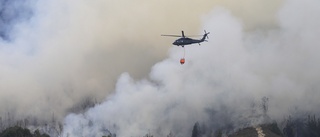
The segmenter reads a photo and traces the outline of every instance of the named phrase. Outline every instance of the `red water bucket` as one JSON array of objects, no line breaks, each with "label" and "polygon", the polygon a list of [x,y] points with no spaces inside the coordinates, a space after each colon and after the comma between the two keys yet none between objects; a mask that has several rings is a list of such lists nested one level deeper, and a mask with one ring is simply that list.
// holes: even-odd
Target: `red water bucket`
[{"label": "red water bucket", "polygon": [[183,58],[180,59],[180,63],[182,66],[185,62],[185,59]]}]

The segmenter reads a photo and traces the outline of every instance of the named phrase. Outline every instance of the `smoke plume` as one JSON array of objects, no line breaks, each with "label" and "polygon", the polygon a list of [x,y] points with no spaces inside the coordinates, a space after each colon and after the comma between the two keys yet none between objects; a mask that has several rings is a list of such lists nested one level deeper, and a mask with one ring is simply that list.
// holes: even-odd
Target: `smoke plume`
[{"label": "smoke plume", "polygon": [[122,73],[117,81],[115,92],[106,98],[104,102],[90,109],[82,114],[70,114],[65,119],[64,136],[101,136],[111,132],[123,137],[134,136],[142,136],[150,132],[156,136],[167,136],[170,132],[180,137],[190,136],[193,124],[197,122],[204,123],[214,130],[224,127],[228,127],[229,122],[233,128],[262,123],[261,117],[250,117],[255,113],[251,111],[252,105],[263,97],[268,97],[268,108],[265,112],[272,120],[279,120],[294,111],[315,113],[319,114],[318,106],[320,105],[319,96],[320,69],[318,52],[320,47],[318,38],[320,34],[319,1],[313,0],[301,1],[297,0],[285,1],[278,11],[273,14],[273,18],[268,25],[255,25],[248,28],[248,23],[227,7],[217,7],[203,16],[203,28],[211,32],[209,42],[200,45],[186,46],[186,64],[180,65],[178,61],[183,54],[182,47],[170,47],[169,57],[159,62],[153,66],[147,78],[136,80],[128,73]]},{"label": "smoke plume", "polygon": [[[90,100],[101,101],[114,90],[117,77],[124,72],[128,72],[133,78],[138,79],[145,77],[150,71],[151,66],[165,57],[173,39],[160,37],[160,33],[179,33],[182,29],[188,34],[194,34],[200,28],[201,16],[212,8],[217,2],[211,2],[207,0],[195,1],[190,0],[184,1],[135,1],[125,0],[120,1],[100,0],[92,1],[80,0],[76,1],[70,0],[53,0],[47,1],[25,0],[1,0],[0,5],[0,113],[1,118],[11,115],[16,119],[22,119],[28,117],[35,117],[41,120],[47,120],[54,116],[61,120],[69,112],[80,106],[83,101]],[[177,6],[185,7],[180,10],[177,10]]]}]

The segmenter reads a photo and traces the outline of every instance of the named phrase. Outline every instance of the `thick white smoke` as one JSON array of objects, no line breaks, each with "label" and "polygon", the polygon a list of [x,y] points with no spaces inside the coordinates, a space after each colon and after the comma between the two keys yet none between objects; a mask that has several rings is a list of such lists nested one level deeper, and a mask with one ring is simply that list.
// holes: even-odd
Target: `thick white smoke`
[{"label": "thick white smoke", "polygon": [[33,118],[46,121],[54,116],[58,120],[62,120],[67,113],[83,109],[83,102],[95,100],[99,102],[112,92],[118,76],[124,72],[128,72],[135,80],[147,76],[152,65],[166,57],[168,48],[174,39],[160,37],[161,33],[178,34],[182,29],[188,34],[196,34],[201,25],[200,16],[212,10],[213,5],[221,5],[227,7],[233,14],[242,19],[245,29],[249,30],[261,26],[271,26],[275,24],[273,14],[279,6],[279,0],[260,1],[252,0],[242,0],[238,4],[231,0],[178,0],[174,1],[168,0],[157,1],[153,0],[148,1],[142,0],[120,0],[116,1],[108,0],[96,0],[92,1],[82,0],[48,0],[44,1],[34,0],[1,0],[0,6],[0,117],[9,120],[12,125],[17,120]]},{"label": "thick white smoke", "polygon": [[[147,75],[153,63],[158,61],[166,55],[166,51],[169,46],[159,46],[159,42],[155,42],[154,38],[159,38],[160,33],[170,30],[171,26],[166,26],[167,20],[171,20],[173,16],[165,16],[160,7],[167,7],[166,12],[172,11],[173,6],[167,6],[161,2],[157,3],[151,2],[145,2],[143,5],[133,1],[107,1],[103,0],[93,1],[79,0],[81,1],[67,0],[31,1],[13,0],[4,0],[0,4],[0,116],[3,118],[10,114],[17,120],[29,117],[36,117],[42,120],[50,119],[53,115],[60,120],[67,114],[69,109],[75,107],[84,100],[89,99],[100,101],[114,89],[114,85],[117,78],[122,72],[127,71],[134,77],[143,77]],[[187,26],[190,26],[189,31],[195,30],[192,28],[197,28],[197,22],[183,23]],[[196,15],[188,16],[192,19],[196,18]],[[203,13],[206,9],[197,11]],[[171,40],[167,39],[165,43]],[[165,25],[167,28],[163,29]]]},{"label": "thick white smoke", "polygon": [[[198,29],[199,14],[209,8],[194,8],[195,12],[187,17],[175,18],[185,11],[172,12],[175,7],[164,2],[144,1],[139,2],[130,0],[120,1],[101,0],[93,1],[81,0],[77,1],[71,0],[31,1],[19,0],[5,0],[0,2],[0,115],[4,120],[7,115],[11,115],[17,120],[32,117],[42,120],[48,120],[54,115],[59,121],[70,111],[74,111],[81,102],[88,100],[95,100],[100,101],[114,90],[117,77],[123,72],[128,72],[135,78],[140,78],[146,76],[152,65],[166,55],[166,51],[171,45],[164,46],[164,43],[169,43],[173,39],[160,39],[160,34],[166,32],[179,32],[183,28],[189,28],[185,31],[191,32]],[[184,7],[189,7],[193,4],[185,3]],[[179,24],[182,24],[182,28],[178,28]],[[195,21],[185,21],[191,19]],[[176,24],[171,26],[167,24]]]},{"label": "thick white smoke", "polygon": [[[223,5],[245,20],[246,28],[252,29],[262,24],[274,24],[272,14],[279,5],[278,0],[258,2],[254,0],[241,0],[243,4],[235,3],[231,0],[216,1],[208,0],[179,0],[175,1],[165,0],[161,1],[129,0],[114,1],[108,0],[97,0],[93,1],[81,0],[50,0],[46,1],[28,0],[1,0],[0,6],[0,117],[4,119],[13,119],[10,123],[16,123],[13,121],[31,117],[42,120],[48,120],[54,116],[60,121],[69,111],[81,110],[82,102],[89,100],[101,101],[114,90],[117,77],[123,72],[128,72],[134,79],[146,77],[152,65],[167,56],[167,49],[171,46],[172,38],[161,38],[160,33],[178,33],[183,29],[187,34],[194,34],[199,28],[201,15],[211,10],[214,5]],[[256,7],[256,14],[246,14]]]},{"label": "thick white smoke", "polygon": [[128,73],[124,73],[119,77],[114,94],[106,98],[105,102],[94,107],[83,114],[70,114],[65,119],[64,136],[76,137],[81,136],[102,136],[110,131],[122,137],[137,136],[142,136],[149,132],[157,136],[165,136],[171,132],[180,137],[190,136],[193,124],[198,121],[217,128],[221,127],[225,124],[232,123],[235,127],[247,124],[256,124],[257,117],[250,119],[250,107],[255,100],[259,100],[264,96],[269,98],[269,108],[267,113],[272,119],[277,120],[290,113],[290,109],[294,108],[299,111],[319,114],[318,106],[320,105],[319,96],[320,69],[319,40],[320,30],[318,26],[320,22],[320,2],[316,0],[301,1],[297,0],[285,1],[283,6],[275,16],[277,23],[272,27],[268,26],[245,31],[241,19],[234,17],[232,13],[224,8],[216,8],[208,14],[203,17],[204,29],[211,32],[209,42],[201,45],[186,46],[186,65],[180,65],[178,61],[183,54],[183,49],[179,47],[171,48],[169,57],[153,66],[148,78],[140,80],[134,80]]}]

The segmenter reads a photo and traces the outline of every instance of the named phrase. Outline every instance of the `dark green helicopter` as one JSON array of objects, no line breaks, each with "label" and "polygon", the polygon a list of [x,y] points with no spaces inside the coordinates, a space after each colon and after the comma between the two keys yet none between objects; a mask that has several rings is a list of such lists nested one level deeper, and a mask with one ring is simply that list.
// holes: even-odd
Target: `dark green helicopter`
[{"label": "dark green helicopter", "polygon": [[[210,32],[206,32],[204,29],[204,35],[199,35],[204,37],[201,38],[203,39],[193,39],[189,38],[184,35],[184,31],[182,31],[182,36],[178,35],[160,35],[163,36],[178,37],[182,37],[176,40],[172,43],[173,45],[185,47],[183,46],[197,43],[200,45],[201,42],[207,41],[206,38],[208,38],[208,34],[210,34]],[[199,36],[198,34],[197,36]]]}]

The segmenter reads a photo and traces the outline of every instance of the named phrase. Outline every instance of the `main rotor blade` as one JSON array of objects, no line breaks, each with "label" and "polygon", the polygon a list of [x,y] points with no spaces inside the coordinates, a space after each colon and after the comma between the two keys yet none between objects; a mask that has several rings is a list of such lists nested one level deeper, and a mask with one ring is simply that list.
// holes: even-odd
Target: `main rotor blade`
[{"label": "main rotor blade", "polygon": [[177,35],[160,35],[163,36],[176,37],[181,37],[183,36]]},{"label": "main rotor blade", "polygon": [[200,37],[204,35],[186,35],[188,36],[184,36],[187,37]]}]

